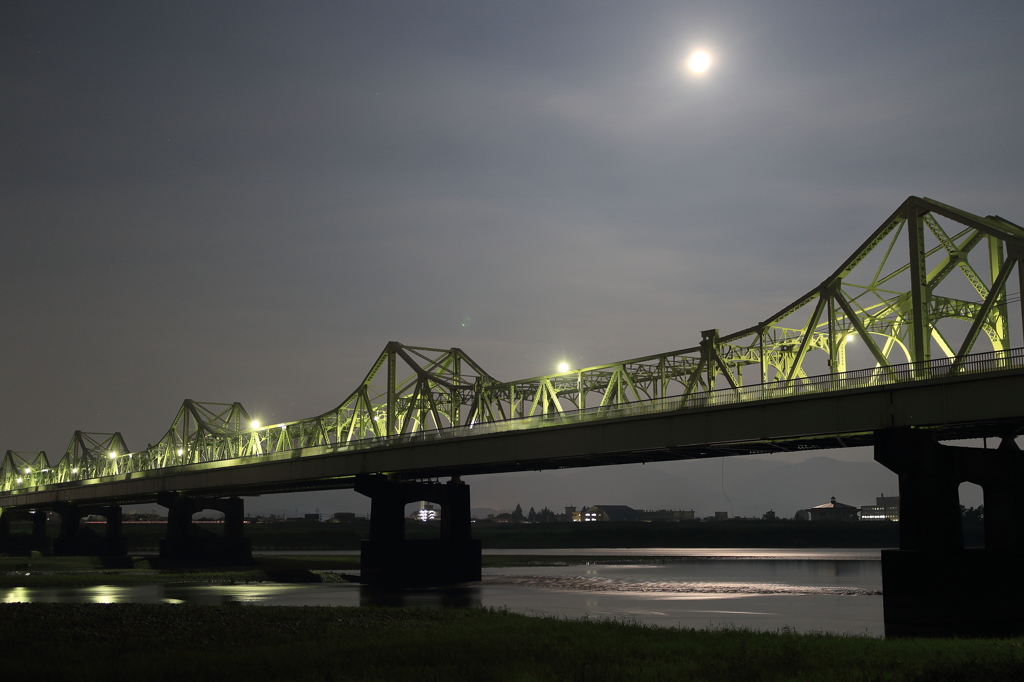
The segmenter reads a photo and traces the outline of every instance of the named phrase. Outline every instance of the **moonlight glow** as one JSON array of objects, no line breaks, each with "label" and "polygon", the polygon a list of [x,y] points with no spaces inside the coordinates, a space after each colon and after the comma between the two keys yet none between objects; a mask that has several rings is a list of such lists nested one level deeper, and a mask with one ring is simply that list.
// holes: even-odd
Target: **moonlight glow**
[{"label": "moonlight glow", "polygon": [[693,73],[703,73],[709,68],[710,62],[710,57],[705,51],[696,51],[687,59],[687,66]]}]

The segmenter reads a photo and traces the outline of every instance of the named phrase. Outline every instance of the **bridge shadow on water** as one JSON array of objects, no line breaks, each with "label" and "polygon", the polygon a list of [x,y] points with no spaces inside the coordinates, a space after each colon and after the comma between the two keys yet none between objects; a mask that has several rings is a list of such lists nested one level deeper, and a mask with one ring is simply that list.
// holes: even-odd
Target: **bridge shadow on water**
[{"label": "bridge shadow on water", "polygon": [[359,605],[365,607],[410,607],[434,609],[449,608],[482,608],[481,589],[477,586],[455,586],[407,588],[360,585]]}]

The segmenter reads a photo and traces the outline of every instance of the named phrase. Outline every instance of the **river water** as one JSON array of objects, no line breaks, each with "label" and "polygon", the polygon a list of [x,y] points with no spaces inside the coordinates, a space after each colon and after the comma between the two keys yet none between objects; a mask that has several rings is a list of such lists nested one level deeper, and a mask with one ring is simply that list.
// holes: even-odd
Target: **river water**
[{"label": "river water", "polygon": [[352,583],[288,584],[264,583],[225,585],[168,584],[141,586],[101,586],[77,588],[0,588],[0,602],[186,603],[201,604],[245,603],[261,605],[412,606],[427,608],[460,607],[504,608],[528,615],[633,621],[660,626],[701,628],[731,626],[771,631],[789,627],[799,632],[821,631],[882,637],[883,633],[880,550],[704,549],[581,549],[573,550],[489,550],[489,555],[525,555],[622,557],[622,562],[484,569],[482,582],[461,587],[394,591],[374,589]]}]

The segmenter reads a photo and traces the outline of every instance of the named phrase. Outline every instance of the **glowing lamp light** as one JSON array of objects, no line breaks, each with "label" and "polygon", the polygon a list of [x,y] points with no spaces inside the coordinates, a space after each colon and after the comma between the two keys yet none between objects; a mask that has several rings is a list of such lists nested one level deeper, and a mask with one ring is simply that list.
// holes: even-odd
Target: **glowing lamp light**
[{"label": "glowing lamp light", "polygon": [[77,473],[77,468],[72,468],[71,472],[74,474]]},{"label": "glowing lamp light", "polygon": [[258,420],[253,420],[251,423],[251,428],[253,429],[257,429],[261,426]]},{"label": "glowing lamp light", "polygon": [[17,478],[17,483],[21,483],[22,482],[22,478],[20,477]]},{"label": "glowing lamp light", "polygon": [[560,362],[557,368],[559,372],[564,373],[569,371],[569,365],[565,362]]},{"label": "glowing lamp light", "polygon": [[849,333],[845,338],[846,343],[847,342],[851,342],[855,340],[857,335],[853,333]]},{"label": "glowing lamp light", "polygon": [[182,456],[183,454],[183,449],[179,448],[177,451],[178,456]]},{"label": "glowing lamp light", "polygon": [[115,459],[116,457],[116,453],[112,451],[110,452],[109,453],[109,458],[111,459]]}]

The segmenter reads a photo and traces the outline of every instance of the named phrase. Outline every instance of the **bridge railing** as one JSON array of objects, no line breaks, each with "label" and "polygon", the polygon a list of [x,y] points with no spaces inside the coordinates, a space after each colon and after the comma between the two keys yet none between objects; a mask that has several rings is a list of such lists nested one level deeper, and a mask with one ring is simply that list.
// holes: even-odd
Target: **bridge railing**
[{"label": "bridge railing", "polygon": [[517,418],[379,438],[350,441],[336,446],[332,451],[360,450],[382,446],[417,443],[601,420],[727,405],[905,383],[948,376],[952,373],[963,375],[1024,368],[1024,347],[1002,351],[993,351],[965,356],[959,364],[946,357],[928,361],[898,364],[832,374],[796,378],[792,380],[714,390],[683,396],[672,396],[537,416]]}]

